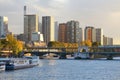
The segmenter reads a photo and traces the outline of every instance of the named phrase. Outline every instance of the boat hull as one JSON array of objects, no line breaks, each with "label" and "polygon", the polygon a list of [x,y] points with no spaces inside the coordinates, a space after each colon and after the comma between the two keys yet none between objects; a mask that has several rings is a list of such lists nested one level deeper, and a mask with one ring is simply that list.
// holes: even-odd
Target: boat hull
[{"label": "boat hull", "polygon": [[89,53],[87,52],[78,52],[74,54],[74,59],[89,59],[90,57],[89,58]]},{"label": "boat hull", "polygon": [[39,63],[39,58],[37,57],[25,57],[23,58],[14,58],[10,59],[10,62],[6,64],[6,70],[15,70],[19,69],[30,68],[38,65]]},{"label": "boat hull", "polygon": [[5,64],[0,64],[0,72],[3,71],[5,71]]},{"label": "boat hull", "polygon": [[18,65],[20,66],[12,65],[6,65],[6,70],[16,70],[20,69],[31,68],[37,65],[32,65],[28,64],[30,65]]}]

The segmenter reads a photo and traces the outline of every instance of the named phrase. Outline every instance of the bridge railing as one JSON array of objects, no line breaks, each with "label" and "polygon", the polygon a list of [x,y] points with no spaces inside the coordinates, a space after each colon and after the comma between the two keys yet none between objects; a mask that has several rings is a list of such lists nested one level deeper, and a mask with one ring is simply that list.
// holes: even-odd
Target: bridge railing
[{"label": "bridge railing", "polygon": [[72,53],[78,51],[78,49],[76,48],[29,48],[22,50],[25,52],[63,52]]}]

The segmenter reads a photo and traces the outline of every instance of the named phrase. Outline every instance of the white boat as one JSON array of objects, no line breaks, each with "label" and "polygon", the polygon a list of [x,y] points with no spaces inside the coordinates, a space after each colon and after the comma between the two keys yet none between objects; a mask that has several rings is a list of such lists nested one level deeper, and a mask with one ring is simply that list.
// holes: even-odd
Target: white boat
[{"label": "white boat", "polygon": [[78,52],[74,54],[74,59],[89,59],[89,53],[87,52]]},{"label": "white boat", "polygon": [[0,72],[3,71],[5,71],[5,63],[4,62],[0,62]]},{"label": "white boat", "polygon": [[37,56],[28,56],[30,57],[26,56],[28,57],[18,58],[10,58],[10,59],[6,64],[6,70],[13,70],[20,69],[33,67],[39,64],[39,57]]},{"label": "white boat", "polygon": [[88,48],[87,46],[82,46],[78,48],[78,52],[74,53],[74,59],[89,59],[89,55]]},{"label": "white boat", "polygon": [[33,65],[39,65],[39,57],[37,56],[24,56],[25,59],[29,59],[30,64]]},{"label": "white boat", "polygon": [[10,60],[7,58],[0,58],[0,71],[5,71],[6,67],[6,62]]}]

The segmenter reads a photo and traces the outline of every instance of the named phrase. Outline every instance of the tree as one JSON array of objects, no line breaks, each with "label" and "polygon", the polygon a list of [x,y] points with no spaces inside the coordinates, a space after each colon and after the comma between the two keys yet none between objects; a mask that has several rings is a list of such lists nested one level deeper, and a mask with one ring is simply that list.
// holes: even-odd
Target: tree
[{"label": "tree", "polygon": [[0,41],[0,51],[3,49],[4,45],[5,44],[6,44],[4,40],[2,38]]},{"label": "tree", "polygon": [[92,45],[92,47],[98,47],[100,44],[100,42],[93,42]]},{"label": "tree", "polygon": [[55,47],[56,47],[57,43],[55,41],[51,41],[48,43],[48,47],[52,48]]},{"label": "tree", "polygon": [[6,38],[7,42],[6,46],[8,47],[9,51],[12,50],[12,56],[18,56],[19,52],[21,52],[23,48],[23,43],[14,38],[13,35],[7,35],[7,40]]},{"label": "tree", "polygon": [[92,42],[88,40],[86,40],[80,43],[81,46],[86,46],[91,47],[92,46]]}]

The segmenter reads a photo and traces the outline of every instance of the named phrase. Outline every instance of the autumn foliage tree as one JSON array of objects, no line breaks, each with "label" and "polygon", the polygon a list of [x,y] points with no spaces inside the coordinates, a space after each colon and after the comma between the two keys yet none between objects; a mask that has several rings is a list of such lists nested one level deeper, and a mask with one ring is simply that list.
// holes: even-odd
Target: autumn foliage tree
[{"label": "autumn foliage tree", "polygon": [[92,46],[92,42],[88,40],[86,40],[80,43],[81,46],[86,46],[91,47]]},{"label": "autumn foliage tree", "polygon": [[55,41],[52,41],[48,43],[48,47],[53,48],[60,48],[64,47],[64,43],[59,42]]},{"label": "autumn foliage tree", "polygon": [[7,42],[6,47],[8,47],[8,49],[12,51],[12,55],[14,56],[18,56],[19,52],[21,52],[23,49],[23,43],[20,41],[19,41],[12,36],[14,35],[7,35],[6,40]]},{"label": "autumn foliage tree", "polygon": [[78,47],[78,43],[67,43],[54,41],[52,41],[48,43],[48,47],[53,48],[77,48]]}]

